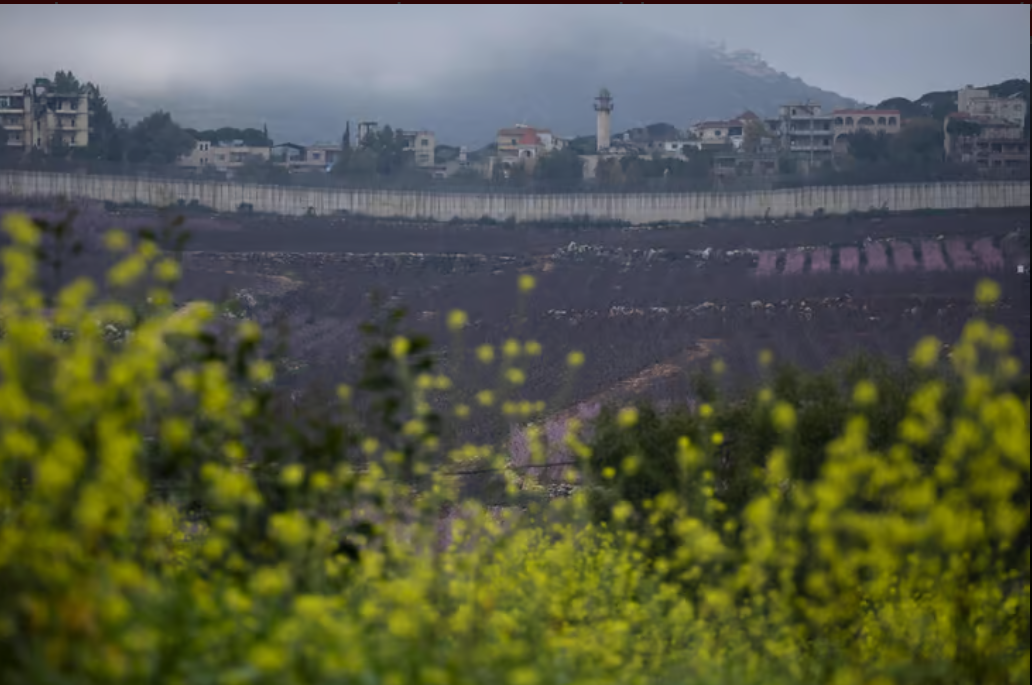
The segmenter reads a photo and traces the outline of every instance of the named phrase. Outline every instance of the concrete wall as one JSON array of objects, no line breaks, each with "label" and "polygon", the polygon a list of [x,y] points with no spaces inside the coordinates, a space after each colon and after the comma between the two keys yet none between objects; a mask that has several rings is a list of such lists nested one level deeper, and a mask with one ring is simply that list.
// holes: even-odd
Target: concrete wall
[{"label": "concrete wall", "polygon": [[792,218],[801,215],[810,216],[820,210],[829,215],[884,209],[891,211],[938,210],[1030,207],[1030,185],[1028,181],[921,184],[887,186],[821,187],[739,193],[506,195],[296,188],[193,181],[7,171],[0,171],[0,198],[78,198],[119,203],[140,203],[160,208],[194,200],[219,211],[232,212],[246,202],[254,211],[290,215],[304,215],[310,209],[320,216],[343,212],[379,217],[416,217],[445,221],[455,218],[474,220],[486,216],[502,221],[514,216],[517,221],[552,220],[584,216],[637,223],[670,222],[695,222],[720,219]]}]

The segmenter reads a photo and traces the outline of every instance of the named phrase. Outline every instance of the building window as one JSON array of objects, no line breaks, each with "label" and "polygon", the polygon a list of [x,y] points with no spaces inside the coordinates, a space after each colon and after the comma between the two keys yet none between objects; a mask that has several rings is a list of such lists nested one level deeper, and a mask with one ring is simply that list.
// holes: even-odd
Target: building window
[{"label": "building window", "polygon": [[317,152],[316,152],[312,154],[313,160],[318,161],[321,159],[321,154]]},{"label": "building window", "polygon": [[429,140],[427,139],[422,139],[420,144],[421,144],[422,147],[428,147],[429,145]]},{"label": "building window", "polygon": [[889,126],[896,126],[897,124],[897,119],[894,117],[890,117],[888,121],[889,121]]},{"label": "building window", "polygon": [[849,126],[853,126],[854,124],[854,119],[851,117],[847,117],[846,120],[846,125]]}]

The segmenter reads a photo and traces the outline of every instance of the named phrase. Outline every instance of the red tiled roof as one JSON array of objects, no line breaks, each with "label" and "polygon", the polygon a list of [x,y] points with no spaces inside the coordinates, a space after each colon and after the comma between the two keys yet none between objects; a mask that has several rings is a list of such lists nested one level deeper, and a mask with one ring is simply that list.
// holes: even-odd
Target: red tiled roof
[{"label": "red tiled roof", "polygon": [[[498,135],[503,136],[508,136],[519,137],[529,132],[535,134],[540,130],[530,127],[510,127],[501,129],[498,131]],[[540,131],[545,133],[550,132],[542,128]]]},{"label": "red tiled roof", "polygon": [[729,121],[712,121],[702,122],[694,125],[693,128],[726,128],[734,126],[743,126],[742,122],[738,120],[733,120]]},{"label": "red tiled roof", "polygon": [[877,115],[894,116],[899,117],[901,113],[899,110],[857,110],[844,109],[832,111],[832,115],[864,115],[868,116]]}]

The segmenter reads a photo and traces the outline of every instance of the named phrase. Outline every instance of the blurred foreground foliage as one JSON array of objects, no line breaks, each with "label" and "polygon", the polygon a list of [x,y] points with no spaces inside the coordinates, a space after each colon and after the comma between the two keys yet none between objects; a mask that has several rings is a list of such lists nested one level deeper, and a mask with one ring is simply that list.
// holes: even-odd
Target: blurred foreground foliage
[{"label": "blurred foreground foliage", "polygon": [[[488,509],[459,497],[452,467],[474,459],[506,467],[506,453],[488,446],[450,446],[447,425],[474,410],[457,406],[445,416],[433,408],[451,383],[434,369],[427,341],[402,336],[397,314],[369,326],[366,376],[355,388],[342,387],[315,412],[299,412],[279,394],[260,328],[248,321],[221,330],[212,305],[175,309],[169,288],[180,278],[178,263],[151,241],[111,232],[105,242],[118,261],[103,284],[75,280],[48,302],[37,283],[45,231],[25,218],[8,219],[0,299],[0,681],[7,685],[96,683],[442,685],[606,685],[923,683],[927,685],[1029,682],[1029,400],[1007,333],[976,319],[946,360],[937,340],[919,344],[906,375],[872,363],[813,377],[776,370],[756,393],[731,401],[700,385],[707,403],[692,413],[661,415],[645,407],[606,412],[590,436],[574,425],[562,446],[546,445],[531,425],[531,453],[540,462],[559,446],[577,456],[573,496],[525,509]],[[504,349],[503,384],[519,385],[520,343]],[[483,411],[504,398],[504,388],[478,394]],[[978,297],[988,307],[999,294],[987,283]],[[457,312],[448,320],[458,332],[466,320]]]}]

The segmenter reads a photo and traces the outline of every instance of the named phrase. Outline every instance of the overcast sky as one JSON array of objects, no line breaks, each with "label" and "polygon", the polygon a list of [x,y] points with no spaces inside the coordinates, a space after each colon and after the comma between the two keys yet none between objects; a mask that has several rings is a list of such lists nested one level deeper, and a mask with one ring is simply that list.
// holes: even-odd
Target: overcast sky
[{"label": "overcast sky", "polygon": [[725,41],[728,49],[748,48],[760,52],[772,66],[811,83],[869,103],[896,95],[918,96],[926,92],[1029,76],[1030,57],[1023,30],[1030,24],[1028,5],[260,5],[6,5],[0,6],[0,69],[4,76],[51,73],[58,68],[73,68],[78,76],[101,83],[109,93],[121,89],[141,93],[188,85],[216,89],[226,82],[272,84],[284,81],[414,94],[467,73],[483,72],[496,60],[567,40],[618,41],[628,30],[655,31],[684,37],[686,41]]}]

